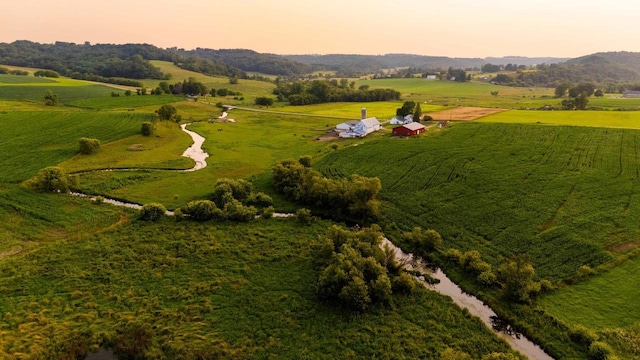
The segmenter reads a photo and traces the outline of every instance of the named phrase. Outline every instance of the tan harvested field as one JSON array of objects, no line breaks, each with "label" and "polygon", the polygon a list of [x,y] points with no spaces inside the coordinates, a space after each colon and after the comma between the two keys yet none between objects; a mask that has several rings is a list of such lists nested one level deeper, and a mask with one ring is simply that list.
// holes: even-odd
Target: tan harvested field
[{"label": "tan harvested field", "polygon": [[506,111],[506,109],[493,108],[469,107],[459,107],[453,107],[449,109],[427,114],[437,121],[452,120],[458,120],[467,121],[474,120],[503,111]]}]

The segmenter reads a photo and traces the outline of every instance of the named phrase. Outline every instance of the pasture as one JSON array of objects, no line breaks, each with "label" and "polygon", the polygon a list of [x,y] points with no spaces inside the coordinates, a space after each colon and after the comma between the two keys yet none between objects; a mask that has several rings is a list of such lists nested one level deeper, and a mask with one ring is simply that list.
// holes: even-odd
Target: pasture
[{"label": "pasture", "polygon": [[[215,89],[226,88],[235,92],[241,92],[243,97],[247,100],[243,102],[233,100],[233,96],[226,98],[218,97],[214,103],[218,101],[229,102],[236,104],[253,104],[255,97],[261,96],[270,95],[275,87],[272,83],[260,81],[239,79],[237,84],[230,84],[228,77],[219,77],[209,76],[187,70],[181,69],[170,62],[162,61],[150,61],[153,65],[159,68],[164,72],[172,75],[171,79],[166,81],[171,84],[192,78],[202,83],[211,89]],[[156,88],[161,80],[147,79],[143,81],[146,87]]]},{"label": "pasture", "polygon": [[134,220],[98,234],[86,234],[81,241],[59,241],[44,245],[37,251],[18,257],[7,258],[0,262],[0,308],[4,317],[0,327],[0,355],[26,353],[29,359],[45,354],[58,356],[74,348],[67,346],[53,347],[52,342],[87,348],[127,340],[124,336],[146,335],[136,341],[157,359],[212,357],[243,359],[275,357],[327,359],[344,358],[386,358],[401,354],[413,358],[436,359],[448,348],[465,352],[476,358],[494,352],[508,352],[508,346],[487,330],[478,320],[459,310],[451,300],[422,288],[413,296],[396,295],[390,307],[381,306],[366,314],[355,314],[318,302],[314,293],[316,276],[312,246],[331,224],[321,221],[309,226],[299,225],[292,219],[261,220],[246,224],[181,222],[165,219],[156,224]]},{"label": "pasture", "polygon": [[35,175],[39,169],[49,166],[54,166],[73,157],[78,151],[78,140],[82,137],[97,138],[104,144],[140,133],[142,121],[149,121],[154,115],[129,112],[89,112],[67,109],[67,111],[6,111],[0,112],[0,131],[3,135],[3,139],[0,143],[0,153],[5,154],[0,160],[0,182],[21,182]]}]

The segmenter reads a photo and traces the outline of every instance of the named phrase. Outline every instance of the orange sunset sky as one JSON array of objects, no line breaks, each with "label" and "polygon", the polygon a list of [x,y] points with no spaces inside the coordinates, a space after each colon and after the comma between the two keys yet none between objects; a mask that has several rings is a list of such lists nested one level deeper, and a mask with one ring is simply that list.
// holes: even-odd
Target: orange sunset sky
[{"label": "orange sunset sky", "polygon": [[640,1],[620,0],[484,0],[359,0],[355,1],[341,0],[228,0],[224,1],[212,0],[183,1],[173,0],[113,0],[109,1],[71,0],[49,1],[23,0],[4,3],[0,10],[0,42],[27,40],[44,43],[59,41],[82,43],[148,43],[161,47],[197,48],[245,48],[277,54],[318,54],[335,53],[368,54],[403,53],[457,57],[505,56],[509,55],[575,57],[602,51],[640,51]]}]

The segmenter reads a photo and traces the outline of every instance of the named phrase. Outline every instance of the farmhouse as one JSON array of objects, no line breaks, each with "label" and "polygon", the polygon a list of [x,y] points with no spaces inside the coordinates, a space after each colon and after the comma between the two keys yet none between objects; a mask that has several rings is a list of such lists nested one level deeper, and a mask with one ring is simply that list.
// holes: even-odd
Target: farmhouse
[{"label": "farmhouse", "polygon": [[640,91],[624,91],[623,96],[625,98],[640,98]]},{"label": "farmhouse", "polygon": [[409,123],[392,129],[392,134],[398,136],[412,136],[420,134],[425,132],[426,130],[425,126],[421,124],[417,123]]},{"label": "farmhouse", "polygon": [[390,122],[391,125],[399,125],[408,124],[413,122],[413,116],[414,115],[410,114],[403,117],[398,115],[391,119]]}]

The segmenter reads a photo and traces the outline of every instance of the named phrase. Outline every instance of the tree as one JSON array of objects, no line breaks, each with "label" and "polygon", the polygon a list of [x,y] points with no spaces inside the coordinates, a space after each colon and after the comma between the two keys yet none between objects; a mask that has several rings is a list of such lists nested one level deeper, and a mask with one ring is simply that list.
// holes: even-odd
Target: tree
[{"label": "tree", "polygon": [[47,106],[54,106],[58,104],[58,96],[55,94],[50,90],[48,90],[48,91],[44,98],[46,107]]},{"label": "tree", "polygon": [[175,120],[177,116],[177,110],[174,106],[166,104],[160,107],[156,112],[160,120]]},{"label": "tree", "polygon": [[96,152],[100,149],[100,142],[98,139],[82,137],[79,141],[79,152],[86,155],[95,153]]},{"label": "tree", "polygon": [[570,84],[566,83],[562,83],[555,88],[555,97],[559,98],[564,97],[571,86]]},{"label": "tree", "polygon": [[257,97],[255,100],[255,104],[258,105],[262,106],[266,106],[268,107],[273,105],[274,101],[274,99],[269,97]]},{"label": "tree", "polygon": [[130,96],[132,95],[132,91],[131,90],[127,90],[124,92],[125,96]]},{"label": "tree", "polygon": [[155,203],[144,204],[140,212],[140,219],[146,221],[156,221],[160,219],[164,216],[166,212],[166,208],[161,204]]},{"label": "tree", "polygon": [[582,110],[586,109],[586,107],[589,101],[587,92],[584,91],[574,99],[575,106],[577,110]]},{"label": "tree", "polygon": [[594,96],[599,97],[603,97],[604,95],[604,93],[602,89],[598,89],[594,92]]},{"label": "tree", "polygon": [[406,101],[400,109],[399,107],[396,111],[396,115],[399,116],[404,117],[410,114],[412,114],[416,105],[415,102],[411,101]]},{"label": "tree", "polygon": [[498,280],[502,283],[504,294],[506,297],[516,301],[525,303],[530,301],[532,297],[540,291],[540,283],[534,282],[535,270],[532,264],[529,263],[523,255],[518,255],[499,266],[498,271]]},{"label": "tree", "polygon": [[141,134],[144,136],[151,136],[155,131],[155,127],[153,123],[151,122],[143,122],[141,126]]},{"label": "tree", "polygon": [[421,106],[419,102],[416,105],[415,110],[413,116],[414,121],[419,122],[421,121],[422,113]]},{"label": "tree", "polygon": [[72,181],[62,168],[58,167],[47,167],[40,170],[34,179],[27,184],[36,190],[46,192],[61,192],[65,193],[69,191],[71,187]]}]

